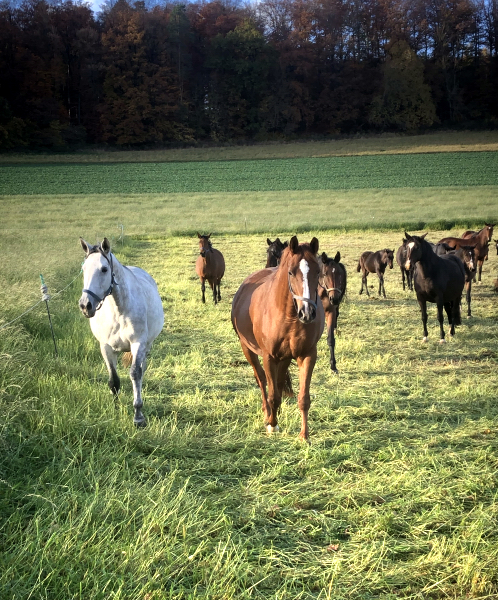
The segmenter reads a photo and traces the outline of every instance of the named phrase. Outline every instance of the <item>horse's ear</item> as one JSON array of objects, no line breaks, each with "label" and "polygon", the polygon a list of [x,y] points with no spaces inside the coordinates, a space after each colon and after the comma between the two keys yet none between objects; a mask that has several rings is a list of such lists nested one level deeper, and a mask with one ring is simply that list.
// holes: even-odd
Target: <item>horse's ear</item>
[{"label": "horse's ear", "polygon": [[207,237],[208,240],[211,236],[212,234],[212,233],[211,233],[205,237]]},{"label": "horse's ear", "polygon": [[317,238],[315,237],[314,236],[310,243],[311,252],[315,255],[318,253],[319,247],[319,242]]},{"label": "horse's ear", "polygon": [[426,233],[421,236],[420,235],[421,239],[425,239],[425,238],[428,234],[428,232],[426,232]]},{"label": "horse's ear", "polygon": [[324,252],[322,252],[321,257],[321,259],[324,264],[328,261],[328,257],[326,253]]},{"label": "horse's ear", "polygon": [[270,246],[272,245],[272,243],[270,239],[268,237],[267,240],[267,245]]},{"label": "horse's ear", "polygon": [[83,249],[87,256],[90,254],[93,247],[93,246],[87,243],[84,239],[80,237],[80,242]]},{"label": "horse's ear", "polygon": [[101,247],[104,253],[107,254],[110,252],[111,248],[111,246],[109,240],[105,237],[102,242],[101,245]]},{"label": "horse's ear", "polygon": [[293,236],[290,240],[289,244],[289,248],[290,248],[292,254],[295,254],[297,251],[299,244],[297,236]]},{"label": "horse's ear", "polygon": [[341,255],[339,251],[338,251],[335,256],[334,258],[334,262],[339,263],[341,258]]},{"label": "horse's ear", "polygon": [[405,231],[404,233],[405,235],[406,240],[408,241],[413,240],[413,237]]},{"label": "horse's ear", "polygon": [[283,249],[287,248],[289,244],[288,240],[287,242],[286,240],[283,244]]},{"label": "horse's ear", "polygon": [[202,237],[200,233],[198,232],[197,231],[197,235],[199,239]]}]

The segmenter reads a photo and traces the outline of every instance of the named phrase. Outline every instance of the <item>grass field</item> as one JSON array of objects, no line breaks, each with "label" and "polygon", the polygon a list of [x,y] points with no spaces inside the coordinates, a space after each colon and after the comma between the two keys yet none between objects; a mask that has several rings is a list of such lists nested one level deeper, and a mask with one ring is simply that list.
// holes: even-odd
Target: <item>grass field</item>
[{"label": "grass field", "polygon": [[[78,234],[92,242],[106,234],[113,238],[117,257],[125,264],[140,264],[157,279],[165,311],[165,329],[155,343],[145,378],[144,409],[150,426],[142,431],[133,430],[131,384],[120,367],[124,391],[115,403],[108,393],[104,365],[87,321],[77,312],[81,278],[50,302],[60,355],[56,360],[43,304],[0,333],[0,599],[113,599],[132,600],[256,598],[289,599],[481,599],[498,597],[497,483],[498,451],[497,298],[491,288],[498,271],[498,257],[492,251],[473,299],[473,318],[463,322],[452,342],[440,346],[434,306],[429,311],[429,344],[422,344],[422,323],[413,293],[402,291],[398,268],[386,274],[387,300],[359,296],[360,278],[355,266],[364,249],[397,248],[401,241],[400,223],[474,223],[497,217],[496,186],[491,176],[477,185],[388,188],[337,190],[207,192],[135,195],[58,193],[57,184],[37,195],[2,195],[0,295],[0,323],[16,316],[38,299],[38,272],[44,272],[52,294],[77,276],[82,256]],[[341,311],[337,347],[339,377],[330,374],[324,337],[311,387],[310,446],[298,442],[300,418],[295,399],[283,402],[279,435],[265,435],[259,393],[230,324],[230,300],[245,276],[264,265],[267,234],[285,237],[298,230],[300,241],[318,236],[322,249],[331,254],[340,249],[349,274],[348,293]],[[225,255],[227,266],[220,305],[202,304],[194,266],[197,249],[195,229],[212,229],[214,243]],[[430,240],[462,229],[430,229]],[[117,241],[120,222],[125,225],[125,242]]]}]

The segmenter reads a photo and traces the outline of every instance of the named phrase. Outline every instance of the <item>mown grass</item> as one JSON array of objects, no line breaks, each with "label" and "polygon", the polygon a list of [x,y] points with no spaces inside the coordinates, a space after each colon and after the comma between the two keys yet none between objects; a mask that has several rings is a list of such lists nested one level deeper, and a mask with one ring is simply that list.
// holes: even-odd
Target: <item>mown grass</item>
[{"label": "mown grass", "polygon": [[1,165],[0,194],[8,195],[51,194],[53,189],[59,194],[122,194],[221,193],[269,191],[378,189],[418,187],[447,186],[465,186],[498,185],[498,154],[494,152],[455,152],[449,153],[408,155],[328,157],[261,160],[172,163],[91,164]]},{"label": "mown grass", "polygon": [[447,131],[420,135],[406,135],[386,134],[364,137],[358,136],[348,139],[335,139],[318,141],[266,142],[243,145],[231,145],[211,147],[174,148],[159,150],[118,151],[100,148],[69,153],[8,153],[0,154],[0,163],[57,163],[150,162],[180,162],[201,161],[300,158],[383,154],[428,153],[470,151],[498,151],[498,131]]},{"label": "mown grass", "polygon": [[[259,394],[230,324],[230,300],[243,278],[265,262],[265,235],[216,235],[213,244],[224,252],[227,264],[220,305],[202,304],[194,267],[197,243],[190,237],[151,237],[131,240],[116,251],[125,264],[140,264],[156,277],[165,308],[165,330],[155,343],[145,381],[145,408],[150,427],[143,431],[133,430],[131,386],[122,368],[123,392],[115,404],[108,394],[104,367],[87,322],[77,312],[80,281],[51,303],[61,356],[54,360],[50,335],[42,309],[23,318],[22,324],[2,331],[0,377],[2,417],[0,472],[1,499],[0,584],[3,598],[111,598],[146,600],[172,598],[341,598],[494,598],[498,593],[498,548],[496,536],[498,446],[496,300],[490,285],[498,264],[495,255],[486,263],[483,284],[476,287],[472,320],[465,321],[452,342],[439,346],[434,308],[430,312],[430,342],[424,346],[419,312],[412,294],[401,290],[399,270],[386,273],[387,300],[357,296],[360,283],[355,267],[361,250],[399,246],[399,232],[342,233],[317,230],[299,235],[304,241],[316,234],[327,253],[340,250],[349,273],[349,290],[341,311],[337,347],[339,377],[330,375],[325,338],[320,341],[319,358],[312,384],[311,446],[298,442],[299,414],[294,398],[283,402],[279,435],[264,434]],[[448,232],[429,232],[433,240]]]}]

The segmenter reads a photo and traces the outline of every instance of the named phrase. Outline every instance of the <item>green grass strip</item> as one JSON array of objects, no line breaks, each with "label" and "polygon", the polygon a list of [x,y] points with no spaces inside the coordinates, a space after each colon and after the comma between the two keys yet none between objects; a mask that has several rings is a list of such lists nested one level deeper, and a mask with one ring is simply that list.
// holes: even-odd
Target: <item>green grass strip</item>
[{"label": "green grass strip", "polygon": [[152,193],[179,193],[308,190],[341,190],[371,188],[394,188],[413,187],[498,185],[498,152],[455,153],[407,155],[334,157],[267,160],[224,161],[188,163],[79,164],[9,165],[0,166],[0,194],[9,195],[55,194]]}]

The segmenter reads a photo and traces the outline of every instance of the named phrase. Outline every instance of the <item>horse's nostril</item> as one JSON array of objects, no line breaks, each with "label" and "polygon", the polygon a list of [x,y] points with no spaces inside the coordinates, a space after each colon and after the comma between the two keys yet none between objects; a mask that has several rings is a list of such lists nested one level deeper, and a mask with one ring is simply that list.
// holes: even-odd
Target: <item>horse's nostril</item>
[{"label": "horse's nostril", "polygon": [[91,302],[88,302],[86,305],[86,309],[89,310],[91,310],[92,306]]}]

